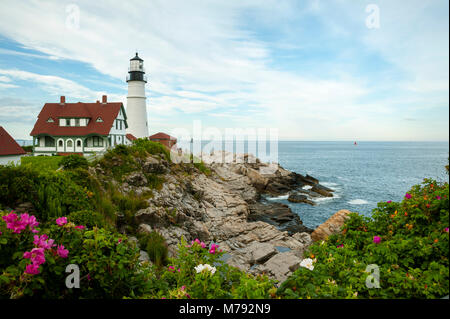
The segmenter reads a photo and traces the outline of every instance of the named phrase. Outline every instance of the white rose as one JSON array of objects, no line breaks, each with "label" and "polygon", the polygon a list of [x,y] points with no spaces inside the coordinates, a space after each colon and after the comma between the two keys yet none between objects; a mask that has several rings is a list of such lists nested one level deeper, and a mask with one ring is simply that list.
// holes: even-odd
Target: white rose
[{"label": "white rose", "polygon": [[314,268],[313,264],[313,260],[310,258],[306,258],[301,261],[300,266],[308,269],[312,271]]}]

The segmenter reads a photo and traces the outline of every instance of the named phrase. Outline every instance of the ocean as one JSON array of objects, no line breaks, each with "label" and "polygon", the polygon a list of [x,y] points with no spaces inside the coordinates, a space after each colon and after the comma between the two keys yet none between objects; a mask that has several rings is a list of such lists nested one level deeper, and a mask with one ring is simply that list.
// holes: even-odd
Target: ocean
[{"label": "ocean", "polygon": [[[316,206],[312,206],[302,203],[290,203],[285,196],[267,199],[289,205],[292,210],[299,215],[305,226],[315,228],[341,209],[346,209],[369,216],[380,201],[401,201],[405,194],[413,185],[421,183],[424,178],[432,178],[442,182],[448,181],[449,177],[446,172],[445,167],[448,163],[449,151],[449,142],[360,142],[356,145],[351,142],[322,142],[278,141],[278,161],[284,168],[304,175],[308,174],[318,179],[321,184],[335,190],[335,197],[319,199]],[[257,155],[264,160],[264,156]]]},{"label": "ocean", "polygon": [[433,178],[440,182],[449,181],[449,176],[446,172],[445,167],[448,163],[449,151],[449,142],[358,142],[357,146],[351,142],[278,142],[278,149],[279,162],[284,168],[302,174],[308,174],[318,179],[320,183],[335,190],[335,198],[320,199],[315,207],[305,204],[295,204],[288,202],[286,197],[272,199],[289,205],[293,211],[297,213],[306,226],[314,228],[322,223],[339,210],[344,209],[370,216],[373,209],[377,207],[377,203],[383,201],[401,201],[405,194],[413,185],[421,183],[424,178]]}]

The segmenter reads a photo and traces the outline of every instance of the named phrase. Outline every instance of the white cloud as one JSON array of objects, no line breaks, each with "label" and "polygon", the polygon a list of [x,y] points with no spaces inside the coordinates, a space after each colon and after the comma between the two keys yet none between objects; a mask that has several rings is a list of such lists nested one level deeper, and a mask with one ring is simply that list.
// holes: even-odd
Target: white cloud
[{"label": "white cloud", "polygon": [[[209,114],[216,118],[223,117],[241,124],[246,122],[280,127],[280,137],[321,138],[325,139],[346,138],[355,135],[375,139],[381,136],[394,139],[407,136],[417,136],[417,132],[406,128],[401,132],[388,128],[388,124],[378,120],[376,126],[371,118],[376,114],[389,114],[394,117],[400,105],[410,104],[414,107],[431,100],[438,104],[448,103],[448,99],[436,98],[435,94],[448,93],[448,41],[441,36],[448,33],[448,26],[438,32],[433,32],[443,21],[448,24],[448,19],[438,19],[430,26],[418,22],[428,7],[423,1],[411,2],[406,11],[404,2],[381,1],[381,30],[369,30],[364,26],[365,12],[364,2],[350,5],[340,1],[313,1],[302,7],[296,1],[217,1],[206,4],[202,1],[132,1],[111,3],[100,1],[77,1],[80,11],[80,29],[66,28],[66,1],[50,2],[2,0],[1,5],[0,33],[28,47],[53,57],[87,62],[104,74],[120,79],[124,78],[130,58],[136,48],[144,59],[149,78],[148,91],[151,125],[165,125],[155,119],[160,115]],[[286,41],[298,33],[305,38],[309,31],[291,28],[294,22],[307,15],[319,19],[327,36],[349,38],[382,56],[405,73],[406,79],[381,81],[374,86],[369,84],[370,74],[363,77],[349,70],[354,52],[342,50],[341,55],[348,55],[349,64],[333,65],[333,61],[323,61],[335,70],[336,78],[318,74],[314,77],[294,71],[276,69],[271,65],[274,49],[308,46],[302,42]],[[96,92],[73,81],[50,75],[42,75],[24,71],[4,70],[3,76],[39,83],[43,90],[55,95],[65,93],[87,100],[98,99],[102,92]],[[243,12],[248,13],[267,29],[279,27],[286,37],[272,43],[263,41],[245,27]],[[389,87],[394,93],[402,91],[413,92],[414,96],[392,94],[389,98],[368,102],[363,99]],[[115,98],[125,102],[125,96],[118,94]],[[247,112],[248,107],[260,113]]]}]

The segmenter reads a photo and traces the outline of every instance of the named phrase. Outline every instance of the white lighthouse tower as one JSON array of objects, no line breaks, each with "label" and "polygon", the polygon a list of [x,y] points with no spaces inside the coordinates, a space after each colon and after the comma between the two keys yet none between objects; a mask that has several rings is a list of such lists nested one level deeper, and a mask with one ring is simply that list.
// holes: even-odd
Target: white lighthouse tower
[{"label": "white lighthouse tower", "polygon": [[149,137],[148,129],[147,114],[145,90],[145,85],[147,81],[143,64],[143,60],[139,57],[136,51],[136,56],[130,60],[129,72],[126,80],[128,84],[127,109],[126,108],[128,127],[127,132],[133,135],[137,138]]}]

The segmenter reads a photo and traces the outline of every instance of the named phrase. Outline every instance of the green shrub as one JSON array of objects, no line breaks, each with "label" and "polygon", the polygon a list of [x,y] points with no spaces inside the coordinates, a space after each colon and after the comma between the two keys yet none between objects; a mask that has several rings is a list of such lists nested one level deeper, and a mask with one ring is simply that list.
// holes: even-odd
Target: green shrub
[{"label": "green shrub", "polygon": [[148,254],[150,259],[157,267],[161,267],[167,264],[168,260],[168,247],[165,241],[164,237],[155,231],[150,232],[152,233],[144,234],[139,234],[138,237],[141,248],[145,250]]},{"label": "green shrub", "polygon": [[[313,270],[301,267],[287,280],[282,284],[278,291],[279,297],[296,298],[441,298],[449,294],[449,235],[448,231],[449,219],[449,183],[439,184],[432,180],[425,180],[423,184],[414,186],[401,203],[379,203],[378,208],[374,210],[371,219],[353,213],[342,229],[342,234],[330,236],[326,241],[314,243],[306,254],[315,260]],[[380,273],[379,289],[370,288],[365,284],[369,275],[365,267],[374,264],[378,266]]]},{"label": "green shrub", "polygon": [[[178,247],[177,257],[171,259],[169,264],[158,272],[155,277],[151,279],[150,291],[142,296],[142,298],[175,298],[179,299],[198,298],[204,299],[209,298],[221,299],[224,298],[250,298],[254,299],[265,298],[269,298],[275,293],[276,289],[273,282],[265,276],[252,276],[226,264],[222,259],[224,252],[218,249],[213,251],[209,246],[197,240],[188,245],[183,239]],[[200,265],[208,265],[200,272]]]},{"label": "green shrub", "polygon": [[6,166],[0,166],[0,202],[4,207],[8,206],[13,208],[20,203],[28,202],[32,203],[36,211],[36,217],[44,221],[50,218],[64,215],[73,211],[93,209],[93,202],[89,196],[88,190],[77,184],[64,172],[50,171],[45,171],[40,172],[28,166],[20,166],[16,167]]},{"label": "green shrub", "polygon": [[59,165],[64,167],[64,169],[68,169],[85,168],[85,170],[88,166],[88,163],[85,157],[81,156],[77,154],[70,154],[72,155],[64,156],[59,163]]},{"label": "green shrub", "polygon": [[[77,229],[71,222],[63,226],[58,226],[53,222],[41,228],[39,234],[47,234],[58,246],[63,245],[68,251],[68,256],[64,257],[57,252],[57,246],[45,251],[45,262],[40,265],[38,274],[24,274],[25,268],[31,261],[24,258],[24,252],[33,250],[33,235],[26,229],[19,234],[15,234],[5,227],[5,223],[0,218],[0,230],[3,234],[0,238],[0,298],[21,298],[25,297],[57,299],[88,298],[113,298],[134,297],[142,294],[148,289],[147,284],[150,270],[138,264],[139,250],[132,245],[127,244],[126,238],[122,235],[112,233],[106,230],[97,228],[91,229]],[[80,274],[80,286],[77,290],[67,288],[65,282],[68,275],[65,271],[68,264],[78,265]]]},{"label": "green shrub", "polygon": [[151,141],[147,139],[143,138],[133,140],[133,144],[129,147],[132,152],[136,152],[139,154],[144,155],[148,154],[153,155],[157,155],[161,157],[167,159],[165,160],[170,161],[170,153],[168,149],[163,145],[157,142]]},{"label": "green shrub", "polygon": [[109,224],[105,221],[105,217],[101,214],[97,212],[88,210],[82,210],[84,211],[80,211],[72,212],[67,216],[69,221],[72,222],[77,225],[83,225],[90,228],[97,227],[101,228],[105,228],[105,229],[109,227]]}]

